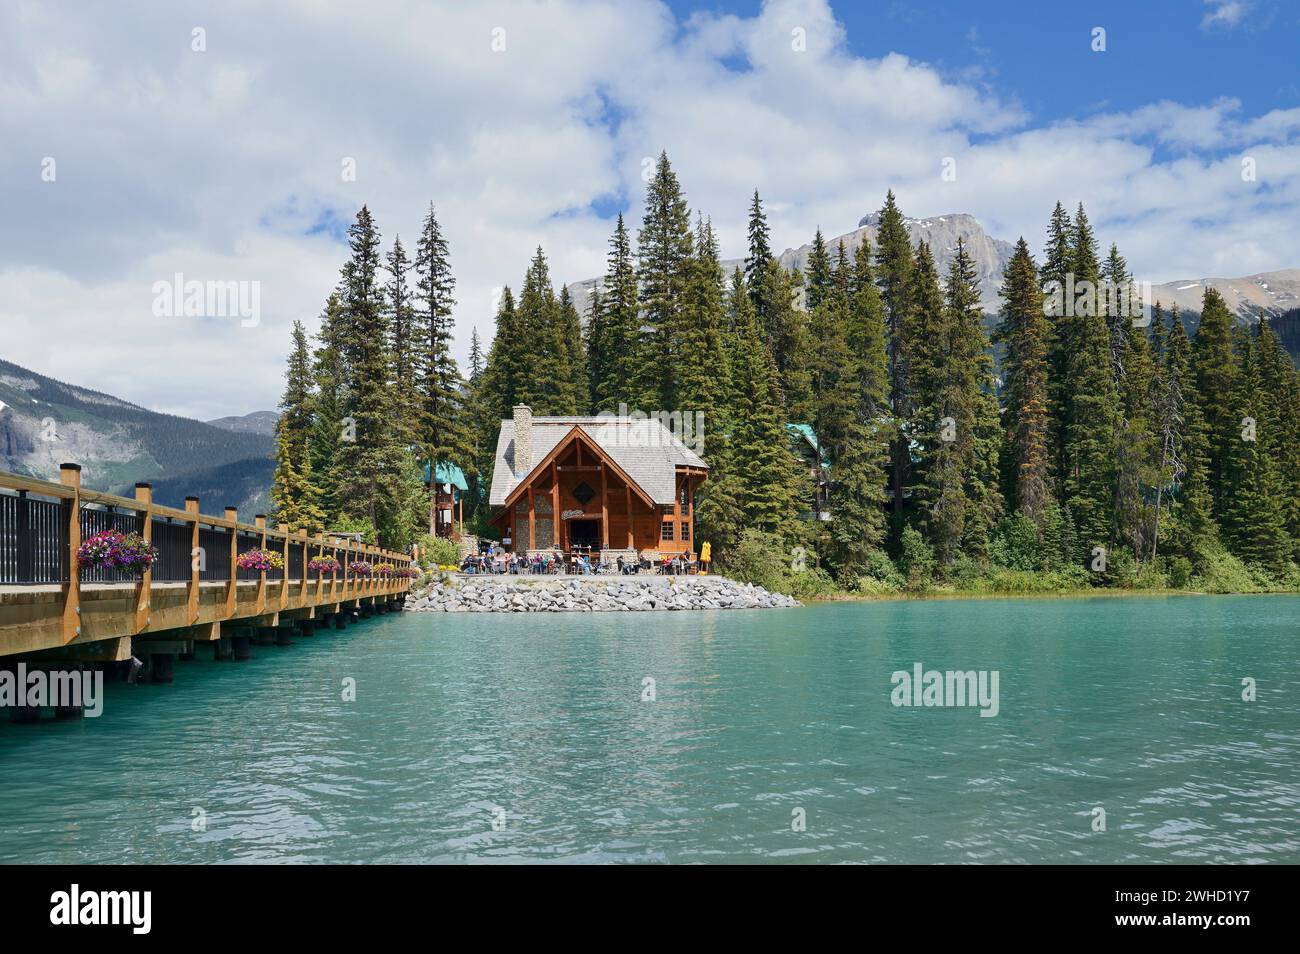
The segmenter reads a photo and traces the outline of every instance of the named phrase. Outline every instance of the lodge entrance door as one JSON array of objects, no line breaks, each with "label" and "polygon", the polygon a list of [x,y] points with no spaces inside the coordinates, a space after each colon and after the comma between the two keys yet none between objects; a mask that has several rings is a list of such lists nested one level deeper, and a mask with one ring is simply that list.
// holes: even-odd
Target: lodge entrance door
[{"label": "lodge entrance door", "polygon": [[586,548],[599,549],[601,539],[599,519],[582,519],[569,521],[568,539],[571,548]]}]

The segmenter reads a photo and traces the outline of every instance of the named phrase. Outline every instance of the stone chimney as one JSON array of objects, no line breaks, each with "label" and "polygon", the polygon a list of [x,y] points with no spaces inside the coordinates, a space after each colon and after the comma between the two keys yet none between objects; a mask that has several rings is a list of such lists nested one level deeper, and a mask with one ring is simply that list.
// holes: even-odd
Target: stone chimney
[{"label": "stone chimney", "polygon": [[522,478],[532,470],[532,450],[531,433],[532,415],[531,408],[527,405],[515,405],[513,409],[514,435],[514,469],[517,477]]}]

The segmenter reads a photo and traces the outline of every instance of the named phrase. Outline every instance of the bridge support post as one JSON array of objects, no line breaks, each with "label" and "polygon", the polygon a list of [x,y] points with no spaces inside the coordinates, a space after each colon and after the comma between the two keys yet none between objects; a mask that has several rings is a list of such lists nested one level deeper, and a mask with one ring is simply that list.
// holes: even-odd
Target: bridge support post
[{"label": "bridge support post", "polygon": [[232,641],[230,637],[221,637],[212,642],[214,661],[226,661],[232,659]]},{"label": "bridge support post", "polygon": [[310,619],[301,619],[297,621],[298,634],[304,637],[309,637],[314,636],[317,621]]},{"label": "bridge support post", "polygon": [[287,646],[292,645],[293,641],[294,626],[292,622],[281,622],[275,629],[277,646]]},{"label": "bridge support post", "polygon": [[155,683],[167,684],[174,682],[174,670],[177,653],[155,653],[150,655],[150,665],[151,681]]},{"label": "bridge support post", "polygon": [[275,627],[267,626],[258,626],[256,629],[257,635],[256,640],[256,644],[260,646],[268,646],[274,644],[276,631]]}]

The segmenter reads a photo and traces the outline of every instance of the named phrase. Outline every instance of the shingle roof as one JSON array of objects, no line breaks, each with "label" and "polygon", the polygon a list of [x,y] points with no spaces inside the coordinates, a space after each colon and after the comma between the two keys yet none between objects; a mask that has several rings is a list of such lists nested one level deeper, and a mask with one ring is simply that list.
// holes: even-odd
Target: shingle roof
[{"label": "shingle roof", "polygon": [[[566,417],[533,417],[531,428],[531,458],[534,469],[575,426],[579,427],[658,504],[671,505],[674,501],[676,467],[683,465],[707,470],[707,464],[658,420],[605,416],[570,416]],[[514,420],[508,419],[501,422],[489,499],[490,506],[500,506],[527,475],[515,473]]]}]

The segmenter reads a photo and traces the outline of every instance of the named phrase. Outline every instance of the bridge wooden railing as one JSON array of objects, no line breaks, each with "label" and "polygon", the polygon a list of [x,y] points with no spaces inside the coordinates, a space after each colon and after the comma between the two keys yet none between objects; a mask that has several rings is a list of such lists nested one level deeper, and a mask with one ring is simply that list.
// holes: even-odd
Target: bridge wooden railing
[{"label": "bridge wooden railing", "polygon": [[[408,590],[409,579],[352,573],[349,563],[409,565],[411,556],[334,536],[310,535],[305,529],[271,528],[261,514],[251,524],[238,521],[236,508],[226,507],[222,516],[202,514],[196,497],[187,497],[184,510],[154,504],[149,484],[137,484],[135,499],[82,489],[78,464],[63,464],[59,484],[0,472],[0,655],[68,643],[272,613],[372,597],[388,598]],[[142,575],[79,567],[76,555],[83,538],[104,530],[138,533],[160,551],[157,561]],[[237,556],[251,548],[272,549],[282,555],[284,569],[263,572],[238,569]],[[47,599],[43,612],[7,613],[13,606],[33,604],[22,596],[25,591],[55,593],[58,620],[52,619]],[[308,572],[308,561],[317,556],[333,556],[342,567],[335,575]],[[86,597],[91,596],[103,624],[112,613],[112,622],[87,631]],[[169,595],[165,615],[155,611],[155,596],[161,588],[172,592],[182,587],[184,592]],[[13,639],[24,624],[41,626],[42,638]],[[123,590],[130,591],[129,606],[120,606]],[[117,595],[111,609],[105,590]]]}]

